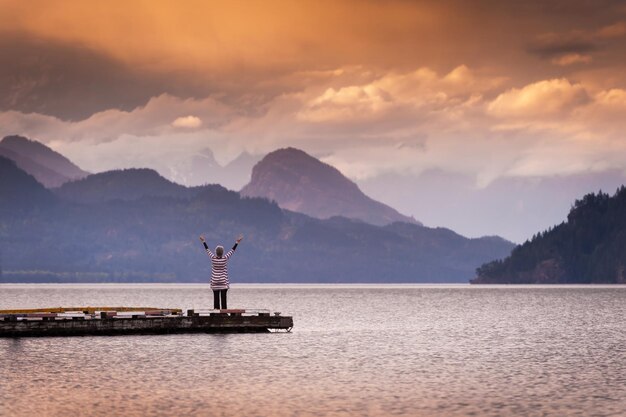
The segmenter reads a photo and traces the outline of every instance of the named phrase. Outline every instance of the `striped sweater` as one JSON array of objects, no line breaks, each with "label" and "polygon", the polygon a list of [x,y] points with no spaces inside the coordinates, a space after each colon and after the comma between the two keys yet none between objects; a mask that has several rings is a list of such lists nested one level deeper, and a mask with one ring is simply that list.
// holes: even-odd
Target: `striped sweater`
[{"label": "striped sweater", "polygon": [[229,289],[229,282],[227,266],[228,259],[230,258],[236,249],[238,244],[236,242],[233,248],[221,257],[217,257],[209,248],[205,241],[203,242],[206,252],[211,259],[212,267],[210,287],[214,290]]}]

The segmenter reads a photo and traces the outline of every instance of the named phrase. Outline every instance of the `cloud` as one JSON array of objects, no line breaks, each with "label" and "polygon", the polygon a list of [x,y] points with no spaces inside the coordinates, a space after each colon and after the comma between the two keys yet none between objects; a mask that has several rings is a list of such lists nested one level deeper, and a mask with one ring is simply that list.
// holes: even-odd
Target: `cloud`
[{"label": "cloud", "polygon": [[[507,79],[481,75],[462,65],[443,76],[427,68],[401,74],[388,74],[364,84],[330,89],[303,101],[298,114],[298,122],[311,124],[324,132],[325,139],[319,138],[318,146],[330,145],[333,137],[341,137],[346,145],[332,144],[334,150],[325,154],[324,160],[336,166],[350,177],[362,180],[390,173],[417,175],[431,168],[474,176],[477,187],[484,188],[500,177],[535,177],[576,174],[623,168],[626,164],[626,146],[621,133],[626,126],[623,116],[626,106],[626,93],[621,89],[599,90],[597,85],[574,82],[566,78],[540,80],[515,88],[501,90]],[[393,119],[391,128],[385,123]]]},{"label": "cloud", "polygon": [[624,143],[624,133],[626,130],[626,119],[623,114],[626,114],[626,89],[613,88],[613,89],[598,91],[593,98],[593,104],[582,109],[574,114],[578,122],[584,124],[589,133],[588,136],[604,143],[613,145]]},{"label": "cloud", "polygon": [[590,99],[586,89],[580,84],[573,84],[566,79],[553,79],[540,81],[526,86],[520,89],[514,88],[501,94],[488,105],[488,113],[496,117],[529,118],[536,118],[541,119],[570,111],[577,107],[588,103]]},{"label": "cloud", "polygon": [[461,65],[442,76],[429,68],[420,68],[414,71],[403,73],[389,73],[362,84],[327,89],[323,93],[308,100],[298,114],[299,120],[313,123],[334,122],[339,123],[366,122],[383,118],[391,118],[395,120],[405,117],[415,121],[419,119],[420,108],[430,112],[436,111],[452,113],[453,108],[461,112],[469,102],[474,104],[481,99],[482,94],[490,91],[504,82],[505,78],[477,75],[465,65]]},{"label": "cloud", "polygon": [[212,148],[219,163],[226,163],[243,151],[262,154],[284,146],[299,147],[334,165],[351,178],[361,180],[392,173],[415,175],[434,169],[474,177],[476,187],[485,187],[500,178],[554,175],[626,166],[626,151],[622,134],[625,128],[626,92],[621,88],[602,89],[595,85],[562,78],[540,80],[516,87],[509,87],[507,78],[460,65],[442,74],[426,66],[404,72],[381,73],[366,67],[338,68],[319,76],[319,83],[299,91],[274,97],[258,112],[243,111],[218,97],[186,99],[165,94],[151,98],[146,105],[127,111],[112,109],[97,113],[86,119],[74,122],[34,113],[0,112],[0,134],[22,133],[41,140],[68,156],[84,168],[96,172],[108,169],[143,166],[159,169],[166,176],[171,174],[171,167],[184,165],[186,158],[207,148]]},{"label": "cloud", "polygon": [[[202,99],[184,99],[164,94],[151,99],[144,105],[129,111],[112,109],[96,113],[86,119],[78,121],[67,121],[54,117],[35,113],[9,112],[0,112],[0,136],[18,133],[40,140],[69,157],[85,169],[94,172],[117,168],[140,167],[162,168],[174,157],[182,158],[208,147],[213,147],[219,151],[216,156],[227,160],[238,155],[239,146],[234,148],[222,143],[223,136],[219,129],[240,116],[237,110],[210,97]],[[179,119],[188,125],[202,121],[202,125],[192,129],[173,126],[167,121]]]},{"label": "cloud", "polygon": [[589,55],[583,55],[576,53],[568,54],[553,58],[552,63],[559,66],[567,66],[577,64],[587,64],[592,62],[593,58]]},{"label": "cloud", "polygon": [[[446,105],[453,99],[497,95],[497,87],[483,88],[471,82],[491,82],[496,75],[507,80],[499,86],[568,76],[584,64],[591,70],[610,69],[624,59],[620,41],[626,26],[611,1],[525,2],[502,2],[494,8],[489,0],[432,2],[358,2],[350,0],[319,6],[318,2],[306,0],[285,7],[284,2],[271,0],[263,2],[249,1],[244,11],[237,3],[160,3],[148,7],[141,3],[109,2],[98,10],[79,2],[40,2],[36,8],[19,1],[4,2],[0,22],[3,31],[0,37],[0,111],[32,112],[75,121],[112,109],[130,112],[162,94],[198,100],[211,96],[243,113],[262,115],[283,98],[306,92],[307,105],[297,110],[301,121],[326,125],[343,117],[364,122],[369,116],[379,121],[414,117],[415,103],[430,107],[429,101]],[[537,55],[557,65],[537,65]],[[403,97],[402,85],[415,97]],[[613,76],[624,72],[613,68]]]},{"label": "cloud", "polygon": [[538,36],[534,42],[528,48],[529,52],[542,58],[553,58],[557,56],[576,54],[583,55],[598,50],[598,45],[590,38],[580,33],[576,32],[575,33],[563,34],[549,33]]},{"label": "cloud", "polygon": [[87,117],[99,110],[110,108],[123,108],[128,110],[145,103],[156,90],[150,87],[150,82],[145,78],[138,77],[131,69],[104,54],[81,46],[61,43],[22,34],[4,32],[0,38],[0,54],[2,61],[0,68],[0,110],[15,110],[27,113],[34,112],[70,119]]},{"label": "cloud", "polygon": [[172,126],[176,127],[189,128],[197,128],[201,126],[203,121],[199,118],[195,116],[189,115],[190,116],[179,117],[172,122]]},{"label": "cloud", "polygon": [[304,110],[299,113],[300,120],[314,122],[344,121],[359,118],[368,118],[379,113],[383,113],[392,107],[393,101],[390,93],[382,89],[372,85],[354,86],[344,87],[337,90],[333,88],[329,88],[321,95],[312,99]]},{"label": "cloud", "polygon": [[616,107],[622,109],[626,108],[626,90],[615,88],[607,91],[603,91],[599,92],[596,98],[597,102],[604,106]]},{"label": "cloud", "polygon": [[596,38],[601,39],[607,39],[620,38],[626,36],[626,22],[617,22],[617,23],[610,25],[604,27],[598,30],[595,34]]},{"label": "cloud", "polygon": [[576,29],[563,32],[548,32],[537,35],[527,48],[528,52],[541,58],[546,59],[550,59],[553,64],[561,66],[566,66],[579,63],[583,63],[588,64],[592,62],[592,54],[596,53],[602,50],[613,49],[617,49],[613,45],[626,35],[626,22],[618,22],[595,29],[589,27]]},{"label": "cloud", "polygon": [[169,72],[157,73],[151,68],[140,67],[127,64],[104,52],[79,43],[65,42],[12,32],[2,32],[0,38],[0,56],[2,60],[0,67],[0,111],[14,110],[26,113],[39,113],[67,120],[82,120],[96,113],[112,109],[130,111],[147,103],[151,98],[162,95],[167,90],[169,94],[183,97],[206,97],[214,91],[213,84],[207,81],[200,83],[192,77]]},{"label": "cloud", "polygon": [[[449,137],[467,132],[468,124],[484,104],[482,95],[501,84],[501,78],[482,75],[462,65],[442,75],[428,67],[400,73],[378,74],[369,68],[355,67],[336,69],[321,79],[328,87],[312,86],[299,92],[282,95],[271,100],[261,113],[243,112],[217,98],[185,99],[164,94],[150,99],[147,104],[128,111],[112,109],[96,113],[87,119],[72,122],[45,115],[16,112],[0,112],[0,134],[22,133],[44,141],[66,154],[86,169],[93,171],[131,166],[155,166],[159,158],[166,160],[175,154],[173,143],[191,153],[214,146],[217,158],[226,161],[244,150],[257,154],[271,151],[282,146],[297,146],[316,154],[335,155],[337,162],[352,149],[362,147],[364,160],[358,169],[354,157],[340,163],[347,173],[355,177],[365,177],[389,170],[422,170],[422,163],[416,164],[409,159],[411,155],[422,159],[429,136],[440,138],[442,144]],[[398,158],[382,160],[376,156],[389,147]],[[194,126],[185,133],[182,126]]]}]

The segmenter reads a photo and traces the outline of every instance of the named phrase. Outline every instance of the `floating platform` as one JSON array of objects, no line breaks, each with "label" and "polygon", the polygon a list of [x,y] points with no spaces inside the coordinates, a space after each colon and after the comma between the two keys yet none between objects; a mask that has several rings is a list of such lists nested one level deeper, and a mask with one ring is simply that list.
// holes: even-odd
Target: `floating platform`
[{"label": "floating platform", "polygon": [[282,316],[279,311],[271,314],[270,310],[258,309],[186,310],[143,307],[60,307],[56,308],[14,310],[0,310],[0,337],[35,337],[58,336],[115,335],[148,334],[201,333],[261,333],[275,331],[291,331],[294,319],[290,316]]}]

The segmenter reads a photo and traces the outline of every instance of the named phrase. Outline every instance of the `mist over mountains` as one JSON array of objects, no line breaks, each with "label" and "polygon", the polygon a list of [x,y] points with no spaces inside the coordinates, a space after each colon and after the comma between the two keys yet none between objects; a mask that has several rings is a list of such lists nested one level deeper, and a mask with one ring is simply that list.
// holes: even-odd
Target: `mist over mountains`
[{"label": "mist over mountains", "polygon": [[468,239],[444,228],[427,228],[416,223],[394,222],[381,226],[343,217],[319,219],[284,209],[267,199],[246,197],[217,185],[186,187],[167,180],[151,169],[134,169],[101,173],[66,183],[60,187],[49,190],[7,158],[0,158],[0,264],[3,281],[105,282],[122,281],[202,282],[207,280],[210,265],[197,238],[203,232],[211,245],[228,244],[240,232],[246,236],[231,265],[233,282],[467,282],[478,265],[507,255],[513,247],[511,243],[496,237]]}]

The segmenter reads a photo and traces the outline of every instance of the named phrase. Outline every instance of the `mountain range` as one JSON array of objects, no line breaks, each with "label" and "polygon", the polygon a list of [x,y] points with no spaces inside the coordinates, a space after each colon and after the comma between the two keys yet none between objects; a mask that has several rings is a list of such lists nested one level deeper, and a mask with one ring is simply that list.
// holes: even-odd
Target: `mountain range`
[{"label": "mountain range", "polygon": [[0,141],[0,279],[6,282],[206,281],[208,265],[196,237],[203,232],[213,244],[226,242],[241,231],[247,236],[232,267],[236,282],[466,282],[478,264],[472,283],[626,283],[626,188],[622,185],[613,196],[600,192],[575,201],[566,221],[537,235],[518,247],[498,237],[468,239],[446,228],[429,228],[364,195],[358,187],[334,168],[295,148],[280,149],[267,155],[254,168],[249,184],[239,194],[217,184],[186,187],[168,180],[152,169],[126,169],[88,175],[65,157],[36,142],[16,135]]},{"label": "mountain range", "polygon": [[246,236],[231,265],[233,282],[466,282],[478,264],[506,256],[513,247],[511,243],[496,237],[469,239],[443,228],[428,228],[413,222],[395,222],[382,226],[337,216],[326,219],[318,219],[282,208],[265,198],[246,197],[217,185],[185,187],[169,181],[149,169],[135,169],[94,174],[49,190],[9,159],[0,158],[0,262],[4,281],[46,281],[81,282],[138,281],[191,282],[206,281],[209,264],[197,237],[203,232],[211,244],[226,243],[240,232]]}]

